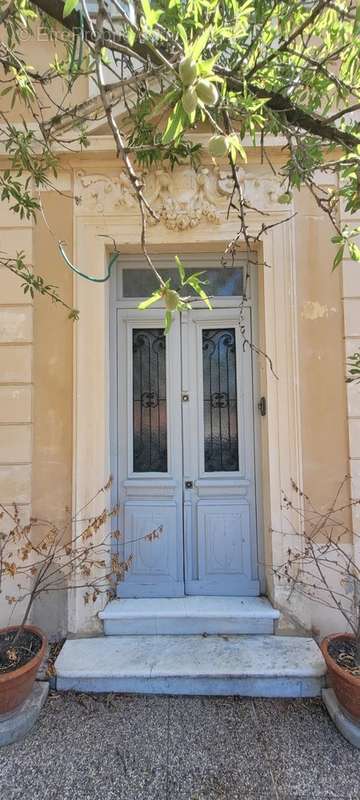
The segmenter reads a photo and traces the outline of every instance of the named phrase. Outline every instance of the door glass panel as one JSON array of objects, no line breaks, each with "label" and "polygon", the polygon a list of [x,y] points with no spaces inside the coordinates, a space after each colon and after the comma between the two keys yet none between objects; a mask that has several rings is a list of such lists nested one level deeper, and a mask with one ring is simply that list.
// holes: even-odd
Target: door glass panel
[{"label": "door glass panel", "polygon": [[[244,271],[242,267],[221,267],[204,270],[200,280],[208,281],[204,287],[208,295],[213,296],[242,296],[243,292],[243,287]],[[158,288],[158,282],[156,277],[150,269],[135,268],[133,269],[123,269],[123,298],[136,298],[147,297]],[[171,279],[173,288],[180,289],[178,270],[170,268],[164,269],[160,268],[161,274],[164,280]],[[190,286],[186,286],[186,295],[192,294],[196,296],[196,292]],[[185,270],[187,275],[192,274],[195,270]]]},{"label": "door glass panel", "polygon": [[235,328],[225,328],[223,329],[205,329],[202,333],[203,367],[204,425],[204,438],[205,472],[237,471],[239,467],[238,442],[237,397]]},{"label": "door glass panel", "polygon": [[166,346],[164,330],[152,328],[133,329],[133,468],[135,472],[167,472],[167,424],[166,401]]}]

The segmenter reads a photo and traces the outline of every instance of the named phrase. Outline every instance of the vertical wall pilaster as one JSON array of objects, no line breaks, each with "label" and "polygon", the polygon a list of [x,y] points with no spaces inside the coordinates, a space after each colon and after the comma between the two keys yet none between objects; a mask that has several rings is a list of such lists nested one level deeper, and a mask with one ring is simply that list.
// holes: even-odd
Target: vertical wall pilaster
[{"label": "vertical wall pilaster", "polygon": [[[344,258],[342,265],[343,291],[345,348],[346,358],[356,352],[360,352],[360,263]],[[351,493],[352,499],[360,499],[360,382],[347,383],[347,404],[349,447],[349,472],[351,479]],[[358,564],[360,564],[360,506],[354,506],[352,510],[353,514],[353,526],[359,537],[354,538],[354,554]],[[349,215],[341,208],[341,222],[343,226],[347,221],[350,227],[360,227],[360,211],[356,217]],[[360,235],[356,241],[360,246]]]},{"label": "vertical wall pilaster", "polygon": [[[10,510],[13,503],[17,505],[21,518],[26,520],[30,517],[31,505],[32,431],[32,353],[33,331],[33,304],[29,294],[24,294],[20,280],[5,267],[0,267],[0,502]],[[31,222],[20,222],[19,218],[3,202],[1,210],[1,250],[10,256],[15,256],[17,252],[24,251],[27,264],[32,262],[33,231]],[[8,624],[9,608],[5,598],[6,593],[16,594],[16,585],[14,581],[3,587],[3,591],[0,597],[0,625]],[[6,530],[12,522],[4,515],[0,525],[1,529]],[[12,614],[12,621],[16,621],[16,615]]]}]

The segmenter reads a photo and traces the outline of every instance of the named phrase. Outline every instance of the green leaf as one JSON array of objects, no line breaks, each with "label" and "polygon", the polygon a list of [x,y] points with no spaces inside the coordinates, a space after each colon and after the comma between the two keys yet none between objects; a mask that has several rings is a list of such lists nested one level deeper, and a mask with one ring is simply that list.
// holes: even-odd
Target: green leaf
[{"label": "green leaf", "polygon": [[184,283],[186,276],[185,269],[183,264],[178,256],[175,256],[175,260],[178,268],[181,284],[184,285]]},{"label": "green leaf", "polygon": [[161,289],[156,291],[150,297],[143,301],[138,305],[139,310],[144,310],[146,309],[156,302],[161,299],[162,295]]},{"label": "green leaf", "polygon": [[210,310],[212,310],[212,306],[210,301],[206,293],[202,287],[201,283],[198,278],[198,275],[203,273],[194,273],[186,279],[185,283],[190,285],[196,292],[202,300],[203,300]]},{"label": "green leaf", "polygon": [[146,120],[149,121],[158,116],[160,111],[167,106],[171,106],[175,100],[180,96],[181,90],[177,88],[178,89],[173,89],[168,92],[163,96],[159,95],[160,99],[158,101],[157,97],[151,99],[155,100],[155,105],[154,110],[150,114],[146,115]]},{"label": "green leaf", "polygon": [[178,101],[168,119],[167,125],[162,137],[162,143],[167,144],[177,138],[180,134],[184,128],[186,117],[184,110],[180,101]]},{"label": "green leaf", "polygon": [[208,77],[209,80],[220,80],[220,82],[224,82],[222,77],[212,75],[213,69],[220,56],[220,52],[214,56],[210,58],[200,62],[198,65],[199,73],[201,76]]},{"label": "green leaf", "polygon": [[166,336],[169,332],[172,324],[173,318],[173,313],[170,311],[166,311],[165,316],[165,334]]},{"label": "green leaf", "polygon": [[75,9],[78,3],[78,0],[66,0],[64,5],[63,12],[63,18],[65,18],[71,14]]},{"label": "green leaf", "polygon": [[212,310],[212,306],[209,298],[206,293],[203,289],[199,289],[198,293],[200,297],[205,303],[209,309],[210,310]]},{"label": "green leaf", "polygon": [[110,62],[110,58],[109,51],[106,47],[102,47],[100,53],[101,59],[104,64],[109,64]]},{"label": "green leaf", "polygon": [[334,271],[338,265],[339,265],[342,260],[344,252],[344,249],[345,245],[342,245],[337,252],[337,253],[334,259],[333,264],[332,271]]},{"label": "green leaf", "polygon": [[199,37],[195,41],[190,47],[190,52],[192,56],[195,61],[199,58],[206,46],[208,42],[212,30],[210,26],[208,26]]},{"label": "green leaf", "polygon": [[183,25],[179,22],[177,25],[177,30],[182,41],[184,48],[185,55],[187,55],[189,50],[189,45],[187,36],[186,31]]},{"label": "green leaf", "polygon": [[349,242],[348,245],[350,255],[353,260],[360,261],[360,247],[353,242]]},{"label": "green leaf", "polygon": [[136,32],[131,28],[129,28],[127,32],[127,39],[130,46],[131,47],[134,45],[136,37]]},{"label": "green leaf", "polygon": [[203,285],[208,283],[208,279],[201,281],[200,282],[199,277],[205,274],[204,270],[191,274],[184,282],[184,285],[187,284],[194,286],[193,285],[195,281],[198,285],[203,284]]},{"label": "green leaf", "polygon": [[143,12],[145,16],[146,21],[149,25],[149,19],[150,21],[152,15],[152,11],[151,6],[149,0],[141,0],[141,4]]},{"label": "green leaf", "polygon": [[149,28],[153,28],[162,14],[163,14],[163,10],[156,10],[152,9],[149,0],[141,0],[142,9],[144,14],[146,23]]}]

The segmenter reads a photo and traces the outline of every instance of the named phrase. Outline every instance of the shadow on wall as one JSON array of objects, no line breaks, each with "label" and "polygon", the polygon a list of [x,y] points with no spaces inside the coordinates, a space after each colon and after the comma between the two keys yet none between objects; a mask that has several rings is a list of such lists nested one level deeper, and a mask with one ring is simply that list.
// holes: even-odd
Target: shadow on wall
[{"label": "shadow on wall", "polygon": [[[44,594],[35,600],[33,606],[31,614],[31,622],[42,630],[46,635],[49,641],[55,641],[67,635],[68,603],[68,591],[52,591],[48,595]],[[64,575],[64,584],[66,580]],[[62,571],[60,574],[65,575]]]}]

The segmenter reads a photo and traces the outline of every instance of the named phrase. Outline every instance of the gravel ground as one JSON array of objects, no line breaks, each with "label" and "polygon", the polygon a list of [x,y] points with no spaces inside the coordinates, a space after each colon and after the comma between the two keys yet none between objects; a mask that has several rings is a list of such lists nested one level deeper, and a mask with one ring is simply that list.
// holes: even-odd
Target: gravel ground
[{"label": "gravel ground", "polygon": [[140,696],[53,694],[49,697],[36,727],[23,741],[0,749],[0,800],[105,800],[329,800],[360,800],[360,753],[344,740],[334,727],[319,700],[254,700],[239,698]]}]

